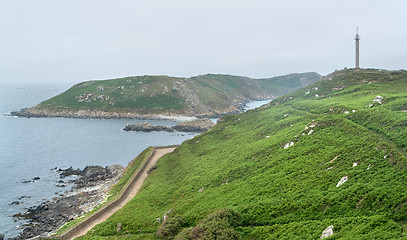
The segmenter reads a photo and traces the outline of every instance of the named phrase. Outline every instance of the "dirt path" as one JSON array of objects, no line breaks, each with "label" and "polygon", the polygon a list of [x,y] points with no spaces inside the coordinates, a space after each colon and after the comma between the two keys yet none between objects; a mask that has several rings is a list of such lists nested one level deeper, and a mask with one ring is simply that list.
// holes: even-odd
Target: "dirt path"
[{"label": "dirt path", "polygon": [[81,230],[75,233],[75,234],[63,239],[73,239],[80,236],[84,235],[93,227],[109,218],[113,214],[120,209],[135,196],[141,187],[148,175],[147,171],[156,164],[159,158],[164,155],[173,151],[176,148],[172,147],[171,148],[155,149],[152,157],[150,161],[147,165],[142,172],[140,176],[133,184],[129,185],[128,189],[119,202],[99,216],[98,218],[87,222],[81,226]]}]

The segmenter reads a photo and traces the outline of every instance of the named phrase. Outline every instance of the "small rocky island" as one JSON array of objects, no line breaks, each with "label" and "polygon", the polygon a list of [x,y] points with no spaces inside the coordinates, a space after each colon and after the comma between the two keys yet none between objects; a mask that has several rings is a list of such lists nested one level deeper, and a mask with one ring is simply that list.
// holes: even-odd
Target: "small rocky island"
[{"label": "small rocky island", "polygon": [[172,127],[160,126],[154,126],[146,122],[138,124],[127,124],[123,130],[128,131],[141,131],[145,132],[160,131],[175,132],[173,131],[186,132],[205,132],[212,128],[215,124],[212,120],[205,118],[207,119],[199,119],[187,122],[183,122],[178,124],[177,125]]}]

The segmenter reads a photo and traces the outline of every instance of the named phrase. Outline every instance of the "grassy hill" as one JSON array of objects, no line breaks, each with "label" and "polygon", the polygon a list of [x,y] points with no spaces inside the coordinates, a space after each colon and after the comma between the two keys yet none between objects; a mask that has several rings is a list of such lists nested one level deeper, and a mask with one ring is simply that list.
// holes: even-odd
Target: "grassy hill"
[{"label": "grassy hill", "polygon": [[[211,130],[185,142],[172,153],[161,158],[155,170],[151,172],[138,195],[123,208],[106,221],[95,227],[83,239],[301,239],[319,239],[323,230],[332,224],[334,233],[329,239],[407,239],[407,160],[406,156],[407,138],[407,71],[351,70],[342,70],[327,76],[321,81],[275,100],[268,105],[239,115],[226,116]],[[378,96],[382,97],[382,104],[372,101]],[[345,177],[349,180],[339,186],[338,182]],[[167,220],[162,224],[164,214]]]},{"label": "grassy hill", "polygon": [[27,110],[33,114],[56,115],[78,115],[79,110],[85,116],[87,112],[101,110],[107,113],[117,113],[122,115],[133,114],[145,115],[150,114],[162,114],[196,116],[214,116],[226,113],[238,112],[246,101],[251,100],[270,98],[279,96],[315,82],[319,80],[321,76],[316,73],[305,73],[301,74],[294,74],[266,79],[256,79],[227,75],[210,74],[188,78],[182,78],[163,76],[146,76],[130,77],[110,80],[90,81],[78,84],[61,94],[43,102],[34,108]]}]

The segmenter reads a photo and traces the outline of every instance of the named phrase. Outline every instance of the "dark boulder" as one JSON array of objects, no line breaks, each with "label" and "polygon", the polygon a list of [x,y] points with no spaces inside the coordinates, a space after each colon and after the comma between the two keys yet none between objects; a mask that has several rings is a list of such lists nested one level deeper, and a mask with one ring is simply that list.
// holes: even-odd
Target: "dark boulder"
[{"label": "dark boulder", "polygon": [[60,177],[62,178],[73,175],[81,175],[81,170],[79,169],[74,170],[71,166],[70,168],[64,169],[59,169],[56,171],[60,172]]},{"label": "dark boulder", "polygon": [[28,196],[22,196],[17,199],[19,200],[32,198]]}]

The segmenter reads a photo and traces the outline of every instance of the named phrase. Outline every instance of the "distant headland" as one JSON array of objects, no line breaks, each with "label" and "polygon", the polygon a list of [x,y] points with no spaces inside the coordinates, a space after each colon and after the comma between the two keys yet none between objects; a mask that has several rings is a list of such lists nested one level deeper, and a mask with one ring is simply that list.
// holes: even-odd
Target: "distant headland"
[{"label": "distant headland", "polygon": [[154,119],[174,119],[186,117],[208,117],[213,118],[228,114],[242,112],[246,103],[253,100],[266,100],[283,95],[320,80],[321,76],[316,72],[293,74],[277,77],[260,79],[238,76],[214,74],[209,74],[188,78],[161,76],[138,76],[107,80],[87,81],[75,85],[63,93],[41,103],[34,107],[23,109],[17,112],[12,112],[11,115],[23,117],[55,117],[78,118],[107,118],[111,119],[119,118]]}]

